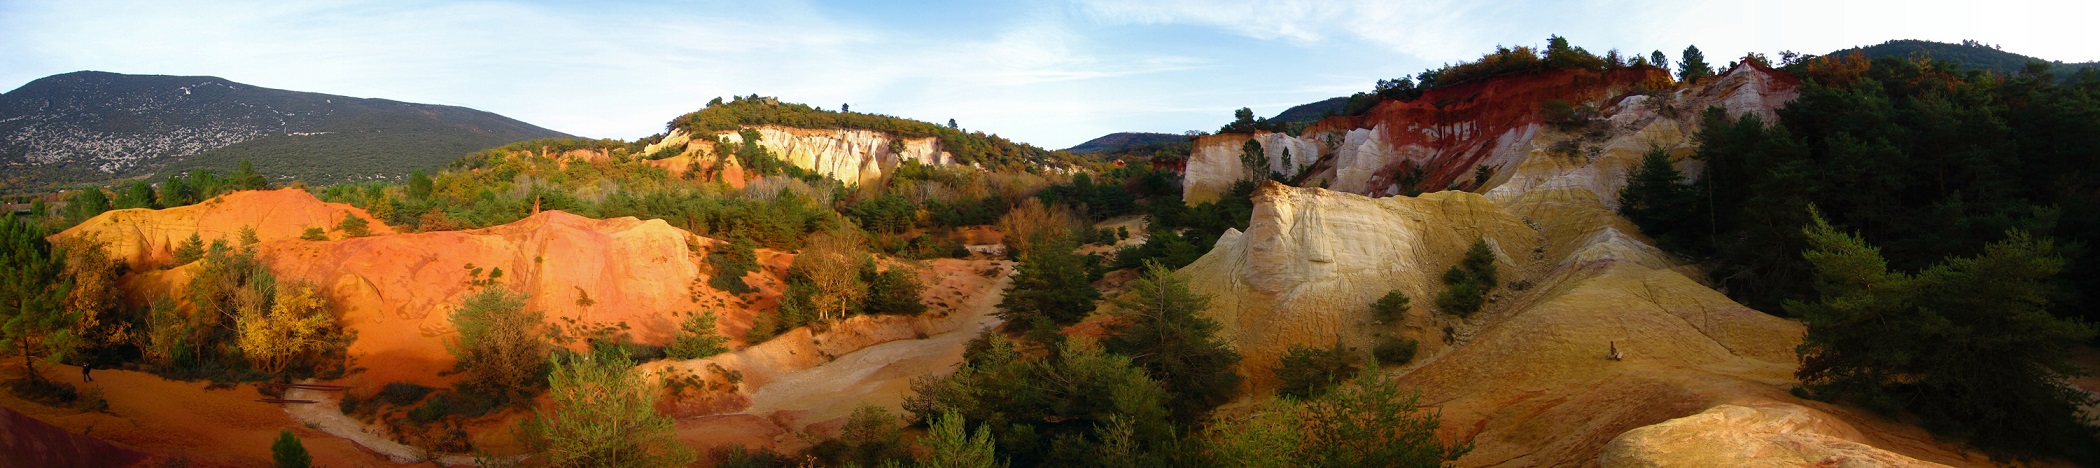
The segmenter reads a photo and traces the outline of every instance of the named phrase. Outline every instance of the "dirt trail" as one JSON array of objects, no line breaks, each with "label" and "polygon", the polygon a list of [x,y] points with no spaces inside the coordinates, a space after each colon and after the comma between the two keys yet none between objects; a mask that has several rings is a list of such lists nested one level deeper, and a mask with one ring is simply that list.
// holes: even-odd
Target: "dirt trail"
[{"label": "dirt trail", "polygon": [[957,310],[971,323],[954,331],[922,339],[895,341],[873,346],[841,356],[830,362],[786,375],[753,393],[751,406],[743,414],[766,416],[778,411],[800,411],[800,421],[817,422],[848,416],[858,405],[871,404],[896,412],[910,392],[910,382],[919,376],[947,374],[960,364],[965,345],[984,331],[1001,323],[992,313],[1012,280],[1010,273]]}]

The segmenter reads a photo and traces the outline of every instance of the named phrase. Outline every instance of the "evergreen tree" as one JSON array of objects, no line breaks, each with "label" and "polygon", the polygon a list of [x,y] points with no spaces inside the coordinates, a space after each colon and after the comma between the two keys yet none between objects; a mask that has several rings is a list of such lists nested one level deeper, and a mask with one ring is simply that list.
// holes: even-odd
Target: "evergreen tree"
[{"label": "evergreen tree", "polygon": [[925,454],[917,459],[918,466],[929,468],[992,468],[1001,466],[996,456],[994,444],[988,425],[980,424],[974,432],[966,432],[966,420],[952,412],[945,412],[931,425],[925,438],[920,439],[920,444],[926,448]]},{"label": "evergreen tree", "polygon": [[1269,166],[1269,162],[1262,144],[1256,139],[1250,138],[1242,146],[1241,160],[1248,175],[1248,180],[1253,181],[1269,180],[1275,176]]},{"label": "evergreen tree", "polygon": [[537,450],[541,460],[551,466],[626,467],[681,467],[690,465],[698,459],[693,451],[676,440],[675,421],[655,412],[656,390],[632,369],[634,364],[622,351],[588,357],[574,357],[556,361],[548,378],[550,406],[523,424],[521,432],[523,442]]},{"label": "evergreen tree", "polygon": [[1171,271],[1156,263],[1146,265],[1145,275],[1127,285],[1128,295],[1111,300],[1117,320],[1110,325],[1102,342],[1105,350],[1131,357],[1133,363],[1142,367],[1165,387],[1169,407],[1178,423],[1192,424],[1202,420],[1210,410],[1230,400],[1237,389],[1241,377],[1233,370],[1241,357],[1218,337],[1221,326],[1201,313],[1208,307],[1209,297],[1190,292],[1185,280],[1175,277]]},{"label": "evergreen tree", "polygon": [[1698,228],[1704,219],[1702,200],[1697,188],[1685,182],[1685,177],[1672,164],[1666,152],[1657,147],[1644,155],[1642,164],[1629,175],[1627,184],[1619,194],[1619,213],[1656,241],[1657,245],[1665,250],[1682,255],[1690,255],[1703,250],[1693,246],[1704,237]]},{"label": "evergreen tree", "polygon": [[238,164],[238,169],[232,177],[230,182],[235,190],[262,190],[268,188],[268,183],[266,178],[255,171],[252,164],[249,160],[243,159]]},{"label": "evergreen tree", "polygon": [[202,259],[205,253],[205,246],[199,234],[193,232],[191,236],[178,246],[173,253],[173,261],[172,265],[181,265],[190,263]]},{"label": "evergreen tree", "polygon": [[115,207],[120,209],[137,208],[156,208],[153,188],[150,183],[140,180],[130,184],[116,202]]},{"label": "evergreen tree", "polygon": [[170,175],[161,185],[158,200],[161,208],[170,208],[195,204],[198,200],[198,195],[185,179],[178,175]]},{"label": "evergreen tree", "polygon": [[686,317],[680,324],[680,328],[665,351],[666,355],[676,359],[698,359],[716,355],[729,351],[725,345],[728,339],[717,331],[718,315],[711,310],[699,313],[685,313]]},{"label": "evergreen tree", "polygon": [[1666,71],[1670,68],[1669,60],[1666,54],[1659,50],[1653,50],[1649,58],[1651,65],[1662,68]]},{"label": "evergreen tree", "polygon": [[1797,377],[1816,395],[1862,403],[1882,410],[1908,410],[1926,419],[1928,427],[1970,438],[1984,446],[2022,453],[2061,453],[2089,462],[2095,458],[2095,428],[2083,419],[2081,406],[2093,404],[2093,397],[2060,382],[2081,371],[2071,360],[2076,348],[2096,335],[2093,325],[2056,317],[2048,312],[2051,279],[2064,265],[2049,241],[2033,239],[2016,230],[1975,257],[1955,257],[1911,275],[1891,270],[1877,248],[1856,235],[1838,230],[1814,212],[1804,233],[1812,247],[1801,254],[1815,268],[1818,301],[1788,303],[1788,311],[1808,323]]},{"label": "evergreen tree", "polygon": [[1020,258],[1012,284],[998,307],[997,315],[1010,325],[1025,329],[1032,328],[1038,319],[1062,326],[1077,323],[1093,310],[1101,294],[1092,286],[1085,267],[1070,241],[1059,238],[1054,238],[1040,247],[1030,249]]},{"label": "evergreen tree", "polygon": [[410,199],[416,201],[421,201],[429,199],[432,195],[434,188],[432,179],[419,168],[410,175],[408,183],[408,194]]},{"label": "evergreen tree", "polygon": [[21,353],[28,380],[42,382],[43,376],[36,371],[35,363],[40,360],[54,364],[70,356],[80,345],[80,338],[73,333],[78,314],[63,306],[73,285],[62,279],[63,261],[45,237],[46,233],[33,223],[9,214],[0,218],[0,351]]},{"label": "evergreen tree", "polygon": [[272,457],[276,467],[281,468],[306,468],[312,466],[312,459],[300,440],[289,430],[281,430],[279,437],[272,443]]},{"label": "evergreen tree", "polygon": [[111,209],[110,201],[106,194],[98,187],[88,187],[77,192],[70,198],[65,210],[68,223],[77,224]]},{"label": "evergreen tree", "polygon": [[1679,65],[1679,79],[1687,83],[1692,83],[1702,78],[1713,74],[1711,67],[1704,61],[1703,54],[1696,46],[1688,46],[1683,53]]}]

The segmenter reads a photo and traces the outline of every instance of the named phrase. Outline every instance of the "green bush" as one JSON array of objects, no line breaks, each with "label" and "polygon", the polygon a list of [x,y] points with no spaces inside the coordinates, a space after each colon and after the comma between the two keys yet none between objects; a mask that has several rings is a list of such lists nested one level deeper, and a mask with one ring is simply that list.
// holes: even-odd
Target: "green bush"
[{"label": "green bush", "polygon": [[1410,307],[1411,299],[1403,292],[1399,290],[1393,290],[1373,303],[1371,307],[1374,318],[1381,323],[1392,324],[1401,321]]},{"label": "green bush", "polygon": [[1282,396],[1303,399],[1318,397],[1335,384],[1357,375],[1364,367],[1364,357],[1356,348],[1344,346],[1340,341],[1336,341],[1330,348],[1320,349],[1297,345],[1290,347],[1274,372],[1280,383],[1277,393]]},{"label": "green bush", "polygon": [[1415,340],[1395,337],[1385,337],[1380,340],[1373,350],[1374,357],[1381,363],[1394,365],[1405,364],[1413,360],[1417,352],[1418,344]]},{"label": "green bush", "polygon": [[1475,242],[1458,265],[1446,271],[1443,280],[1447,287],[1435,300],[1439,308],[1452,315],[1467,316],[1479,311],[1484,305],[1487,294],[1497,286],[1497,275],[1493,252],[1483,238]]}]

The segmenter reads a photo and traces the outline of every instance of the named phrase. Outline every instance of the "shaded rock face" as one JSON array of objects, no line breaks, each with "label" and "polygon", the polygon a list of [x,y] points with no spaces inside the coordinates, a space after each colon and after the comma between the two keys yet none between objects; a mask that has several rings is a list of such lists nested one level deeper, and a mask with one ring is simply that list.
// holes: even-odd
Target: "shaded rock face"
[{"label": "shaded rock face", "polygon": [[[1270,133],[1213,135],[1197,140],[1185,173],[1184,197],[1190,204],[1212,200],[1248,175],[1240,162],[1241,146],[1249,137],[1261,141],[1275,170],[1288,176],[1310,170],[1307,180],[1322,182],[1334,190],[1376,196],[1403,194],[1409,182],[1424,192],[1456,187],[1472,190],[1480,188],[1473,180],[1477,168],[1487,167],[1499,178],[1513,165],[1570,137],[1548,126],[1542,112],[1549,101],[1591,107],[1612,126],[1608,134],[1625,135],[1633,120],[1645,126],[1659,119],[1667,121],[1681,136],[1646,142],[1681,148],[1703,108],[1720,105],[1734,115],[1755,113],[1771,122],[1775,110],[1797,96],[1798,80],[1770,68],[1746,63],[1691,87],[1670,94],[1641,91],[1672,88],[1666,71],[1654,68],[1621,69],[1608,72],[1557,70],[1498,78],[1438,88],[1411,102],[1386,101],[1360,116],[1333,117],[1319,121],[1297,136]],[[1290,148],[1296,168],[1281,168],[1281,148]]]},{"label": "shaded rock face", "polygon": [[1700,413],[1629,431],[1613,439],[1599,456],[1599,464],[1609,467],[1724,466],[1754,467],[1836,466],[1853,467],[1943,467],[1948,465],[1921,461],[1853,441],[1861,436],[1858,431],[1824,413],[1795,405],[1771,404],[1755,406],[1720,405]]},{"label": "shaded rock face", "polygon": [[[759,144],[795,166],[837,179],[848,185],[879,181],[895,167],[909,160],[929,165],[957,164],[954,157],[942,149],[936,138],[902,138],[901,151],[891,152],[892,141],[900,138],[885,132],[848,129],[808,129],[768,125],[752,127],[760,135]],[[665,148],[684,147],[682,154],[713,154],[714,144],[712,139],[697,139],[681,130],[675,130],[662,141],[644,148],[644,154],[651,154]],[[737,132],[724,132],[714,136],[735,144],[742,144],[743,137]]]},{"label": "shaded rock face", "polygon": [[0,468],[34,468],[80,466],[126,466],[143,461],[147,458],[146,454],[91,437],[74,434],[63,429],[43,422],[6,407],[0,407]]}]

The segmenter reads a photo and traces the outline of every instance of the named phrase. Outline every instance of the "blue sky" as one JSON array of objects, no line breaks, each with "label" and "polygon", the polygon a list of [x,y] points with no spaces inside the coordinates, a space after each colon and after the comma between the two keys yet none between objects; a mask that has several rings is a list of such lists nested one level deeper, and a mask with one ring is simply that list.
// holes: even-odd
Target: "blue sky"
[{"label": "blue sky", "polygon": [[0,0],[0,89],[11,89],[39,77],[84,69],[138,74],[211,75],[265,87],[475,107],[580,136],[630,139],[663,131],[663,123],[718,96],[762,94],[833,109],[846,102],[856,110],[961,125],[1056,149],[1114,131],[1214,130],[1243,105],[1269,116],[1290,106],[1367,89],[1375,81],[1475,57],[1497,45],[1537,45],[1557,33],[1594,52],[1663,50],[1674,58],[1687,44],[1697,44],[1717,65],[1746,52],[1824,51],[1900,38],[1994,43],[2014,52],[2066,61],[2100,61],[2100,36],[2087,27],[2100,22],[2100,7],[2072,1],[1744,1],[1582,0],[1514,2],[1459,1],[1129,1],[1095,0],[888,2],[881,1],[355,2],[140,2]]}]

